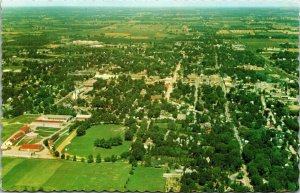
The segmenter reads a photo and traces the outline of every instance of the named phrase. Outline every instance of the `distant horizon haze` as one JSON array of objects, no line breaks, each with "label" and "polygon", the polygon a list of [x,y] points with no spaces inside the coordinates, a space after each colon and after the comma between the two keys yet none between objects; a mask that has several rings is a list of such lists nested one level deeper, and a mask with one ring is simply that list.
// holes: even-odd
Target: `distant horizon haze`
[{"label": "distant horizon haze", "polygon": [[1,0],[1,7],[47,7],[51,6],[76,7],[291,7],[300,8],[300,3],[296,0],[267,0],[263,1],[253,0],[213,0],[215,1],[207,0]]}]

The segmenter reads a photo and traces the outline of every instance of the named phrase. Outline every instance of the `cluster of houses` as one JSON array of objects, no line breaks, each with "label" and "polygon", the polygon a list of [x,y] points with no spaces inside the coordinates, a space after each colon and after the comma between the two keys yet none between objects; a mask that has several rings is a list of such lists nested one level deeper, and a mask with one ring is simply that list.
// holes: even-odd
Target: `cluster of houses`
[{"label": "cluster of houses", "polygon": [[[32,139],[36,139],[38,137],[38,133],[35,132],[37,127],[42,127],[51,129],[52,128],[63,128],[68,122],[72,120],[73,117],[68,115],[42,115],[28,125],[25,125],[17,132],[15,134],[2,144],[1,149],[2,150],[8,150],[6,151],[2,151],[3,155],[14,156],[31,157],[32,153],[41,151],[43,148],[43,143],[42,145],[43,138],[37,143],[20,143],[23,138],[28,140]],[[79,113],[76,117],[76,120],[82,121],[90,118],[92,116],[90,115],[79,115]],[[27,154],[23,152],[25,152],[30,152]],[[54,145],[53,142],[52,140],[52,145]]]},{"label": "cluster of houses", "polygon": [[28,125],[24,125],[18,132],[9,139],[6,143],[2,145],[2,149],[8,149],[6,148],[12,145],[16,144],[17,140],[18,141],[25,136],[25,134],[29,132],[30,131],[30,127]]}]

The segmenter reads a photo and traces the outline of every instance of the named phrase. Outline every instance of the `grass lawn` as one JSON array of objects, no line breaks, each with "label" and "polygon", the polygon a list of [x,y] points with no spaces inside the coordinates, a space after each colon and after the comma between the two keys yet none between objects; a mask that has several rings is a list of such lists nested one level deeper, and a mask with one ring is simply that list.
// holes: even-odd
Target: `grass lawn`
[{"label": "grass lawn", "polygon": [[[156,125],[161,128],[163,129],[167,129],[168,127],[168,123],[158,122],[153,124]],[[179,129],[183,126],[181,124],[176,123],[176,129]]]},{"label": "grass lawn", "polygon": [[164,192],[165,190],[165,178],[163,177],[164,169],[160,168],[142,167],[138,166],[134,171],[134,175],[130,176],[127,188],[128,191],[137,191],[142,192],[146,191],[155,192],[159,191]]},{"label": "grass lawn", "polygon": [[47,137],[51,135],[59,130],[59,128],[42,127],[37,127],[35,133],[36,133],[40,136],[43,137]]},{"label": "grass lawn", "polygon": [[20,115],[20,116],[10,119],[9,119],[8,123],[19,123],[28,124],[30,123],[39,117],[41,115]]},{"label": "grass lawn", "polygon": [[40,136],[36,137],[38,138],[33,139],[30,143],[31,144],[39,143],[43,138]]},{"label": "grass lawn", "polygon": [[254,51],[254,52],[259,48],[275,47],[279,48],[279,44],[287,42],[292,43],[297,43],[293,40],[283,39],[258,39],[252,38],[246,39],[246,38],[244,39],[239,39],[241,43],[245,44],[249,50]]},{"label": "grass lawn", "polygon": [[43,137],[47,137],[53,134],[55,132],[49,132],[43,131],[45,132],[35,132],[38,133],[39,136]]},{"label": "grass lawn", "polygon": [[19,141],[18,145],[27,144],[31,141],[33,140],[31,139],[26,138],[28,139],[25,138],[22,138],[20,142]]},{"label": "grass lawn", "polygon": [[111,148],[112,149],[107,149],[96,147],[94,145],[94,141],[98,138],[103,139],[101,138],[108,139],[117,136],[121,135],[121,136],[124,140],[124,133],[123,126],[117,125],[98,125],[90,128],[89,128],[84,136],[76,137],[71,141],[71,144],[67,145],[65,149],[65,152],[73,155],[83,156],[87,157],[89,154],[93,154],[95,156],[99,153],[100,153],[102,158],[104,158],[113,155],[119,155],[124,152],[129,150],[129,149],[131,142],[125,141],[122,142],[124,143],[120,146],[116,146]]},{"label": "grass lawn", "polygon": [[3,126],[2,133],[2,141],[4,141],[10,137],[17,131],[22,128],[23,124],[13,124],[5,125],[4,121],[3,123],[2,121]]},{"label": "grass lawn", "polygon": [[24,138],[18,143],[18,145],[27,144],[34,144],[40,142],[43,138],[39,136],[36,136],[38,137],[34,139]]},{"label": "grass lawn", "polygon": [[62,190],[71,191],[89,191],[93,190],[98,191],[124,191],[124,185],[128,177],[131,166],[125,163],[102,163],[98,164],[94,163],[92,164],[77,162],[62,160],[29,159],[19,158],[10,158],[2,157],[3,173],[2,185],[4,190],[15,191],[22,191],[26,190],[32,191],[40,189],[44,191],[64,191]]},{"label": "grass lawn", "polygon": [[1,120],[3,128],[2,131],[2,141],[4,141],[9,138],[12,134],[19,130],[25,124],[29,124],[39,116],[40,115],[23,115],[10,119],[3,118],[2,120]]},{"label": "grass lawn", "polygon": [[47,137],[51,135],[59,130],[59,128],[55,128],[43,127],[37,127],[36,129],[36,133],[40,134],[39,135],[43,137]]},{"label": "grass lawn", "polygon": [[51,132],[55,132],[59,130],[59,128],[45,127],[37,127],[36,130],[39,131],[45,131],[48,132],[46,131]]},{"label": "grass lawn", "polygon": [[60,137],[55,143],[54,146],[56,148],[68,137],[68,133],[66,133],[61,136]]}]

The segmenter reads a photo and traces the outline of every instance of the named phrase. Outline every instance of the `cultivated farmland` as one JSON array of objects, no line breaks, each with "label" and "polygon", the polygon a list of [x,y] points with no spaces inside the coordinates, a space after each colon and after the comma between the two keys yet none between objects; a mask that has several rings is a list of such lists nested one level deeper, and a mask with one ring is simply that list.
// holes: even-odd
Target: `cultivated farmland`
[{"label": "cultivated farmland", "polygon": [[125,163],[111,163],[91,164],[62,160],[49,160],[33,159],[11,158],[2,158],[3,170],[3,189],[6,190],[16,191],[25,190],[33,191],[40,190],[48,191],[59,190],[73,191],[75,190],[79,191],[83,190],[88,191],[94,190],[99,191],[124,191],[124,185],[129,175],[130,165]]}]

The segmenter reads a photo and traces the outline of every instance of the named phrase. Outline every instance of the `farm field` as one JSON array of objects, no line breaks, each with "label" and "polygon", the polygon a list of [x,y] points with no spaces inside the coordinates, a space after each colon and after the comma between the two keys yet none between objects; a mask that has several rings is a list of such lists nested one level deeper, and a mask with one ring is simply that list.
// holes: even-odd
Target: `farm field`
[{"label": "farm field", "polygon": [[286,41],[295,44],[297,44],[297,39],[293,40],[288,40],[288,41],[284,39],[270,39],[264,38],[266,39],[259,38],[261,39],[249,38],[242,38],[244,39],[239,39],[239,42],[245,44],[245,45],[249,50],[254,51],[255,51],[260,48],[274,48],[279,47],[280,44]]},{"label": "farm field", "polygon": [[[134,174],[130,176],[127,188],[128,191],[134,191],[132,192],[138,191],[157,192],[157,191],[164,192],[165,190],[165,178],[163,178],[163,174],[165,170],[161,168],[143,167],[138,167],[134,169]],[[144,183],[146,182],[152,182],[150,183]]]},{"label": "farm field", "polygon": [[[261,8],[249,7],[203,8],[198,7],[182,8],[83,7],[53,6],[54,7],[3,8],[3,45],[2,49],[3,73],[2,79],[3,125],[2,140],[8,139],[1,145],[3,169],[3,189],[11,191],[62,191],[193,192],[291,192],[299,189],[298,181],[299,175],[298,165],[299,129],[298,117],[300,108],[297,100],[299,96],[298,71],[298,41],[299,11],[296,7],[292,8],[265,7]],[[25,124],[29,124],[38,117],[39,121],[29,126],[38,136],[25,130],[19,131]]]},{"label": "farm field", "polygon": [[95,156],[99,153],[101,154],[102,158],[107,157],[114,155],[118,156],[122,153],[126,151],[129,151],[129,149],[131,142],[127,141],[123,141],[123,144],[119,146],[112,147],[111,149],[107,149],[96,147],[94,146],[94,142],[97,138],[102,139],[102,138],[107,139],[111,138],[112,137],[121,136],[124,140],[124,126],[118,125],[98,125],[90,128],[86,131],[86,135],[84,136],[76,137],[72,140],[70,144],[66,146],[64,151],[69,154],[74,155],[86,157],[91,154]]},{"label": "farm field", "polygon": [[129,175],[130,165],[125,163],[109,163],[91,164],[62,160],[49,160],[33,159],[11,158],[2,158],[3,171],[3,189],[13,191],[27,190],[31,191],[38,190],[51,191],[55,190],[78,191],[82,190],[89,191],[95,190],[96,191],[124,191],[124,185]]}]

